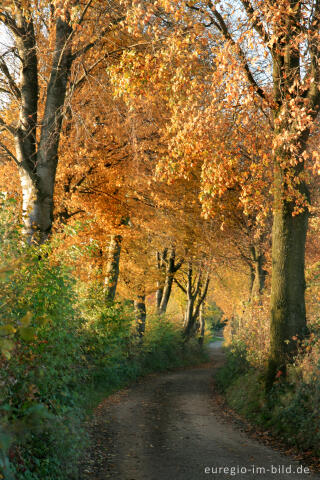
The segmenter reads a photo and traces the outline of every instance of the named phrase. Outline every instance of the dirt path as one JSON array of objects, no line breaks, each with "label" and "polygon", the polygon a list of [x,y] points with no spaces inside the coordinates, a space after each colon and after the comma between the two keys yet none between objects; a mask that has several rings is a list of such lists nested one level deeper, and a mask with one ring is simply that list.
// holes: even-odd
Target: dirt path
[{"label": "dirt path", "polygon": [[[253,439],[219,416],[210,390],[213,368],[222,361],[221,343],[217,342],[211,348],[212,363],[196,368],[149,376],[126,391],[109,398],[98,407],[92,429],[94,447],[83,467],[82,480],[182,480],[246,478],[250,479],[317,479],[320,475],[296,473],[299,464]],[[279,473],[279,468],[285,469],[287,473]]]}]

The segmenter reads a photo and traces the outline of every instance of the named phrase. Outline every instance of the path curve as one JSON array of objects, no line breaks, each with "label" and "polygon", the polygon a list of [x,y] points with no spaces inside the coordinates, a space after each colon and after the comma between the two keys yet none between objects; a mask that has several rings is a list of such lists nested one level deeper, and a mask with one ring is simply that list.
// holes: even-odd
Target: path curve
[{"label": "path curve", "polygon": [[91,427],[93,438],[93,448],[82,469],[81,480],[165,480],[240,479],[320,479],[320,475],[300,473],[301,466],[295,461],[249,437],[217,413],[217,407],[212,397],[211,384],[213,370],[223,359],[220,341],[211,345],[211,362],[199,367],[149,376],[128,389],[107,399],[99,405]]}]

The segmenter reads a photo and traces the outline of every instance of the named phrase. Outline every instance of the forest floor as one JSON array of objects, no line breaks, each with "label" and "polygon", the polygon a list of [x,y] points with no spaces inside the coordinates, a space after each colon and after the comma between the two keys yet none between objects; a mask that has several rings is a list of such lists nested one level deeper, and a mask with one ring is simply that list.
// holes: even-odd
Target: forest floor
[{"label": "forest floor", "polygon": [[236,422],[222,412],[223,406],[215,393],[213,376],[214,372],[223,362],[224,356],[220,341],[210,344],[210,362],[193,368],[181,369],[170,372],[150,375],[129,388],[109,397],[98,406],[90,426],[92,444],[87,456],[82,462],[81,480],[182,480],[246,478],[259,479],[320,479],[320,474],[299,473],[303,468],[298,461],[290,457],[252,437],[240,422]]}]

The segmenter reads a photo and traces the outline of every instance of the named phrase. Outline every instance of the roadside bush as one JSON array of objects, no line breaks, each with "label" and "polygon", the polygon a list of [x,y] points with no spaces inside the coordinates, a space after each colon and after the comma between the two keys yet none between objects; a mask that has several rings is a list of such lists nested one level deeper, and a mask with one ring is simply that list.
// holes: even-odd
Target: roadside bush
[{"label": "roadside bush", "polygon": [[[49,257],[45,257],[34,249],[25,249],[23,261],[18,269],[12,272],[0,292],[1,311],[0,323],[4,329],[12,326],[10,341],[7,335],[5,341],[10,343],[10,348],[1,359],[0,381],[2,386],[0,411],[2,415],[2,424],[13,440],[11,449],[7,452],[13,464],[16,478],[46,478],[48,457],[61,459],[55,470],[51,463],[48,475],[56,479],[61,478],[61,467],[72,478],[68,468],[69,462],[80,449],[77,440],[81,438],[78,433],[75,437],[72,432],[79,429],[79,415],[75,414],[78,386],[87,380],[88,372],[82,354],[82,342],[80,331],[81,321],[73,305],[75,300],[74,282],[68,271],[63,266],[51,264]],[[33,471],[39,472],[39,477],[33,477]],[[64,448],[68,442],[72,450]]]},{"label": "roadside bush", "polygon": [[226,400],[231,407],[243,416],[264,429],[267,428],[291,446],[295,446],[302,450],[311,450],[316,455],[320,455],[320,346],[319,329],[310,326],[314,332],[303,342],[299,346],[299,352],[294,363],[288,367],[288,374],[286,380],[279,376],[270,394],[266,395],[264,381],[264,367],[263,363],[259,366],[252,359],[253,350],[249,350],[248,344],[233,335],[232,343],[227,347],[226,364],[217,372],[216,381],[220,390],[224,392]]},{"label": "roadside bush", "polygon": [[102,288],[97,284],[89,286],[74,279],[71,269],[67,266],[68,254],[56,256],[52,242],[40,247],[26,245],[22,240],[20,224],[15,212],[16,206],[15,201],[0,196],[0,368],[0,479],[11,480],[75,480],[79,478],[78,461],[88,442],[85,426],[85,421],[99,399],[124,386],[140,375],[202,360],[204,355],[199,348],[184,348],[179,328],[165,318],[159,319],[155,317],[148,320],[145,336],[142,343],[137,335],[135,316],[130,302],[117,303],[111,306],[105,304]]},{"label": "roadside bush", "polygon": [[226,361],[222,367],[217,371],[215,378],[217,387],[221,392],[225,392],[227,388],[241,376],[245,374],[248,370],[250,365],[247,360],[247,355],[246,346],[243,342],[239,341],[234,341],[230,346],[225,347],[226,357]]}]

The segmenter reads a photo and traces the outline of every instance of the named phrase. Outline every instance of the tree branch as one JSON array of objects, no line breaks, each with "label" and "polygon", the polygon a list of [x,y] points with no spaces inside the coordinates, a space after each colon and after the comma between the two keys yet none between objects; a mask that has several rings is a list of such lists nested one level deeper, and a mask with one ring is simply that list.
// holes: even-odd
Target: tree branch
[{"label": "tree branch", "polygon": [[310,63],[310,67],[309,71],[306,76],[306,78],[310,84],[309,88],[307,89],[305,95],[310,101],[312,108],[318,107],[320,103],[320,92],[319,88],[320,84],[320,77],[319,66],[320,50],[318,36],[318,31],[320,24],[320,0],[317,0],[314,8],[313,21],[313,29],[312,33],[314,37],[309,40]]},{"label": "tree branch", "polygon": [[15,36],[22,37],[23,35],[22,31],[18,27],[15,21],[8,13],[9,12],[2,11],[4,12],[0,12],[1,22],[8,27]]},{"label": "tree branch", "polygon": [[0,143],[0,148],[2,148],[7,154],[16,164],[16,165],[20,166],[20,163],[12,152],[1,142]]},{"label": "tree branch", "polygon": [[209,273],[208,272],[206,279],[205,286],[202,295],[201,294],[198,300],[194,314],[194,318],[197,319],[199,314],[201,304],[203,303],[207,295],[210,279]]},{"label": "tree branch", "polygon": [[200,270],[198,276],[198,277],[195,288],[193,296],[195,298],[197,297],[201,287],[202,279],[202,271],[200,266]]},{"label": "tree branch", "polygon": [[266,46],[270,40],[270,36],[269,35],[258,18],[254,18],[256,17],[256,12],[252,5],[250,0],[240,0],[243,5],[245,9],[250,21],[252,21],[252,25],[253,27],[257,32],[263,40],[265,42]]},{"label": "tree branch", "polygon": [[[98,38],[97,37],[94,41],[90,42],[81,48],[72,55],[72,61],[73,61],[77,58],[86,53],[98,43],[102,40],[105,34],[111,32],[112,28],[109,26],[102,30]],[[113,22],[113,26],[117,26],[120,22],[124,20],[125,17],[120,17],[120,18],[116,20]]]},{"label": "tree branch", "polygon": [[263,89],[258,85],[252,74],[248,64],[247,59],[240,45],[235,41],[230,33],[226,24],[221,14],[216,10],[215,6],[210,2],[213,5],[212,12],[215,17],[216,18],[219,30],[223,35],[225,39],[231,43],[235,48],[238,55],[241,61],[248,81],[253,86],[255,91],[261,98],[265,100],[266,96]]},{"label": "tree branch", "polygon": [[173,279],[174,281],[181,290],[186,294],[187,294],[187,290],[183,286],[176,278]]},{"label": "tree branch", "polygon": [[0,69],[3,74],[4,74],[8,81],[9,86],[14,96],[19,100],[21,99],[21,93],[14,80],[10,73],[8,68],[6,64],[3,60],[4,59],[0,58]]},{"label": "tree branch", "polygon": [[16,128],[12,127],[14,126],[8,125],[0,116],[0,126],[1,126],[10,133],[14,135],[16,134]]},{"label": "tree branch", "polygon": [[83,21],[86,14],[86,13],[91,5],[93,0],[89,0],[85,6],[78,22],[78,25],[81,25]]},{"label": "tree branch", "polygon": [[193,297],[192,292],[192,264],[193,263],[189,262],[188,268],[187,279],[188,277],[187,288],[187,292],[188,298],[192,298]]},{"label": "tree branch", "polygon": [[177,264],[175,265],[173,271],[174,269],[174,273],[175,273],[180,269],[184,262],[184,258],[181,258]]}]

